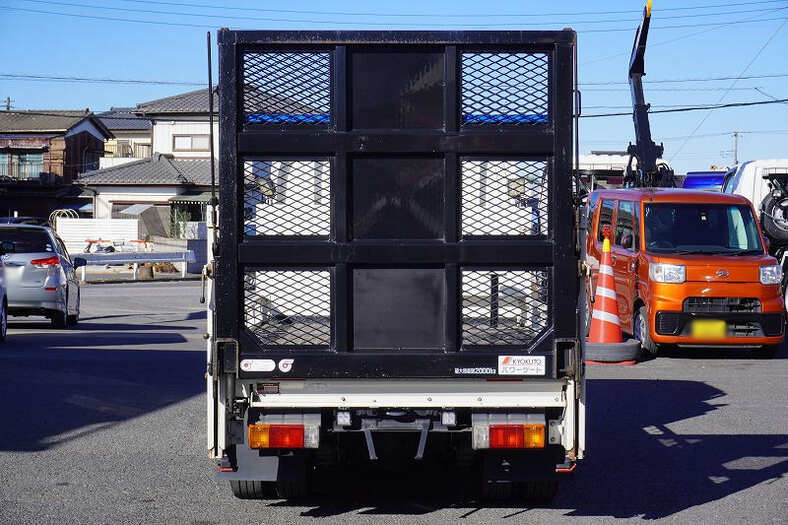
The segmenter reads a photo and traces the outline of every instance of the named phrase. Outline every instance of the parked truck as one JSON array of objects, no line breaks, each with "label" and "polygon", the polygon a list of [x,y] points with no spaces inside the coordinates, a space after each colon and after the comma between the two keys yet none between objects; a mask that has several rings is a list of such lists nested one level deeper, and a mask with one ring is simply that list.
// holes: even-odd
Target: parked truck
[{"label": "parked truck", "polygon": [[316,469],[353,462],[435,459],[476,469],[483,496],[498,498],[518,494],[549,501],[560,477],[574,470],[585,449],[585,383],[579,327],[583,325],[578,251],[584,245],[571,171],[576,129],[576,34],[572,30],[491,32],[219,31],[219,207],[217,228],[211,228],[208,280],[207,446],[219,472],[239,498],[293,497],[304,494]]}]

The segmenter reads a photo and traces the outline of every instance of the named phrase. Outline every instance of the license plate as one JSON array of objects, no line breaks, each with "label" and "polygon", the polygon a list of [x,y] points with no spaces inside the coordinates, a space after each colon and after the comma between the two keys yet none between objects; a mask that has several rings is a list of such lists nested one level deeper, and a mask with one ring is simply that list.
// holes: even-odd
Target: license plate
[{"label": "license plate", "polygon": [[691,334],[693,338],[700,339],[720,339],[725,337],[726,333],[726,322],[722,320],[712,320],[703,319],[699,320],[693,320],[691,328]]}]

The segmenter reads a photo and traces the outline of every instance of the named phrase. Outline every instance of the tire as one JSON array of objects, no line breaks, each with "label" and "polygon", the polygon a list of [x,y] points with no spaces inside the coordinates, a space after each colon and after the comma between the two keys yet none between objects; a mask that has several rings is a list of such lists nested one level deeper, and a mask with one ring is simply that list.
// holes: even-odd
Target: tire
[{"label": "tire", "polygon": [[558,480],[544,480],[542,481],[534,481],[521,483],[519,487],[520,495],[523,500],[531,504],[539,506],[545,506],[550,504],[555,497],[558,491]]},{"label": "tire", "polygon": [[4,300],[0,306],[0,342],[5,342],[7,335],[8,317],[8,313],[7,305]]},{"label": "tire", "polygon": [[81,295],[78,290],[77,304],[76,309],[76,313],[72,315],[67,315],[67,324],[70,326],[76,326],[79,321],[81,302]]},{"label": "tire", "polygon": [[788,198],[781,195],[776,195],[771,191],[764,199],[761,204],[761,221],[764,232],[777,244],[788,244]]},{"label": "tire", "polygon": [[649,357],[655,357],[659,354],[660,346],[651,339],[647,311],[645,306],[640,306],[634,320],[633,327],[634,337],[641,342],[641,347]]},{"label": "tire", "polygon": [[270,499],[275,497],[275,482],[258,481],[232,480],[230,482],[231,489],[235,497],[241,499]]},{"label": "tire", "polygon": [[64,311],[55,310],[52,315],[51,322],[52,328],[59,329],[64,329],[68,327],[68,323],[67,304]]},{"label": "tire", "polygon": [[283,480],[277,481],[275,485],[276,489],[276,493],[279,498],[286,499],[290,499],[299,498],[307,495],[307,484],[305,479],[301,480]]},{"label": "tire", "polygon": [[775,355],[779,345],[766,345],[752,350],[751,353],[752,357],[758,359],[772,359]]}]

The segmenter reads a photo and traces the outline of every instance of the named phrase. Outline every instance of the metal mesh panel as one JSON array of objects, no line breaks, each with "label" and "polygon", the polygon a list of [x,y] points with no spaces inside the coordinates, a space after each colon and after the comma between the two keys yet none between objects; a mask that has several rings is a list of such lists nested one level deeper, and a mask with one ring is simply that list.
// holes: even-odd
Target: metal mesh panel
[{"label": "metal mesh panel", "polygon": [[545,161],[534,161],[468,160],[462,162],[462,206],[461,227],[463,236],[523,236],[548,235],[548,224],[549,194],[547,168],[549,164]]},{"label": "metal mesh panel", "polygon": [[549,121],[548,88],[548,55],[543,53],[463,53],[461,77],[462,91],[462,124],[467,125],[501,124],[518,125],[527,125]]},{"label": "metal mesh panel", "polygon": [[488,345],[500,345],[521,346],[530,344],[537,336],[549,326],[549,279],[547,270],[483,271],[473,271],[463,270],[462,275],[462,334],[463,346]]},{"label": "metal mesh panel", "polygon": [[267,124],[306,125],[326,124],[330,122],[331,91],[330,86],[331,68],[330,53],[297,52],[295,53],[248,53],[244,55],[243,108],[247,123]]},{"label": "metal mesh panel", "polygon": [[331,193],[329,160],[269,160],[247,161],[243,162],[244,212],[244,234],[249,235],[272,236],[328,236],[330,232],[330,213]]},{"label": "metal mesh panel", "polygon": [[257,339],[263,345],[329,346],[331,337],[330,304],[330,271],[299,270],[295,271],[251,270],[245,273],[244,288],[244,325]]}]

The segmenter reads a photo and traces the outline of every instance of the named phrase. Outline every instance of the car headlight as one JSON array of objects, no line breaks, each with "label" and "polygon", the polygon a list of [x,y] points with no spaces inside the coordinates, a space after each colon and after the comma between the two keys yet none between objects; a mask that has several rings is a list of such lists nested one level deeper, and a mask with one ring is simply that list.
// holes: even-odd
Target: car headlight
[{"label": "car headlight", "polygon": [[655,282],[664,283],[683,283],[686,279],[686,269],[684,265],[680,265],[663,263],[653,263],[649,265],[649,278]]},{"label": "car headlight", "polygon": [[759,276],[761,284],[768,285],[779,284],[782,282],[783,274],[782,267],[779,265],[770,265],[768,266],[761,266],[760,269]]}]

